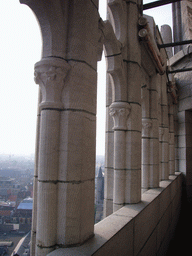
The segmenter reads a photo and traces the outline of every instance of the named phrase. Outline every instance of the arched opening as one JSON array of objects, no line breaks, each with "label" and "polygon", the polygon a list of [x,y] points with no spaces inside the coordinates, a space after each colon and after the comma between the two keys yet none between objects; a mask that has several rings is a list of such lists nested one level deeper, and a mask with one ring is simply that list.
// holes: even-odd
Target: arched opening
[{"label": "arched opening", "polygon": [[1,135],[0,154],[29,155],[34,155],[35,147],[35,142],[36,120],[37,110],[38,88],[33,81],[34,65],[41,57],[41,37],[37,22],[31,10],[27,6],[19,4],[19,1],[10,0],[8,3],[5,1],[1,1],[0,6],[0,19],[2,25],[0,29],[1,35],[1,49],[0,53],[1,61],[1,83],[2,85],[0,89],[1,101],[1,107],[0,116],[1,122],[0,131]]},{"label": "arched opening", "polygon": [[[25,223],[26,227],[25,233],[31,230],[32,214],[32,209],[20,211],[17,207],[21,201],[27,197],[33,197],[34,156],[35,152],[36,123],[37,115],[38,86],[34,82],[34,65],[41,57],[41,36],[37,21],[31,10],[25,5],[21,5],[19,1],[11,0],[9,1],[0,1],[0,17],[1,25],[0,29],[1,37],[1,48],[0,52],[1,64],[1,80],[0,93],[1,97],[0,104],[1,109],[0,114],[1,123],[0,128],[1,137],[0,142],[0,176],[5,176],[5,180],[10,183],[9,188],[5,184],[5,189],[7,193],[5,200],[10,201],[14,210],[11,214],[11,207],[9,210],[11,215],[2,216],[2,212],[0,216],[2,226],[6,221],[13,225],[13,229],[17,234],[16,229],[21,228],[20,223]],[[12,234],[15,238],[15,246],[8,249],[10,254],[21,238],[21,235]],[[11,232],[7,238],[11,239]],[[32,202],[29,207],[32,208]],[[2,200],[2,192],[0,197]]]},{"label": "arched opening", "polygon": [[[102,55],[102,60],[98,62],[97,66],[98,70],[97,69],[98,74],[97,87],[97,114],[96,147],[96,159],[95,182],[95,222],[96,222],[100,221],[103,217],[103,206],[104,186],[104,182],[105,158],[105,134],[106,112],[106,64],[105,60],[104,51]],[[99,2],[99,12],[102,19],[105,20],[106,18],[106,2],[101,0]]]}]

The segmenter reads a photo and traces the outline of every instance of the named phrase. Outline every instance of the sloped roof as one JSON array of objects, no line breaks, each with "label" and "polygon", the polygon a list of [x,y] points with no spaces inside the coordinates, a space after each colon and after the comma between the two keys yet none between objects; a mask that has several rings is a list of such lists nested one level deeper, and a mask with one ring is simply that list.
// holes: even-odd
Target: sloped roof
[{"label": "sloped roof", "polygon": [[31,197],[24,199],[19,205],[17,209],[20,210],[20,209],[27,210],[32,210],[33,208],[33,198],[29,198]]},{"label": "sloped roof", "polygon": [[100,166],[99,170],[97,178],[98,176],[98,178],[102,178],[103,176],[102,170]]}]

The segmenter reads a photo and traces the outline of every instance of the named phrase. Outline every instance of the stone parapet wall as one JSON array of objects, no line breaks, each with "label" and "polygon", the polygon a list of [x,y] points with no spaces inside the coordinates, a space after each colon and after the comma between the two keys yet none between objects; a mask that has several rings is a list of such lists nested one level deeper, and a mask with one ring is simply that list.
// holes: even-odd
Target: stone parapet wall
[{"label": "stone parapet wall", "polygon": [[159,188],[151,189],[142,194],[142,201],[137,204],[130,204],[126,205],[97,224],[95,226],[95,236],[79,247],[67,248],[60,248],[47,255],[51,256],[76,255],[82,255],[87,256],[92,255],[96,256],[105,255],[115,256],[116,255],[130,255],[128,256],[137,255],[165,255],[170,241],[172,238],[179,218],[181,207],[182,184],[183,176],[180,172],[170,176],[168,180],[161,181]]}]

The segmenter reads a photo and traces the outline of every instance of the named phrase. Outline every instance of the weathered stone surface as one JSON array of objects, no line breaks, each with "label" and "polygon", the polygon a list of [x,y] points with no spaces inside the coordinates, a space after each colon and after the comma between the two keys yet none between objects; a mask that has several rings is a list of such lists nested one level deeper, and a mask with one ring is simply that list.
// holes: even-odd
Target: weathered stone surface
[{"label": "weathered stone surface", "polygon": [[[191,151],[192,137],[190,127],[192,116],[185,110],[191,110],[190,73],[185,73],[186,80],[178,86],[179,92],[179,108],[178,119],[174,121],[174,111],[170,97],[167,92],[167,76],[157,74],[155,59],[142,45],[138,37],[138,21],[141,2],[135,1],[112,0],[108,1],[108,21],[103,21],[98,17],[98,0],[68,1],[50,0],[48,5],[41,1],[26,1],[35,12],[41,26],[43,38],[43,59],[35,65],[35,78],[41,89],[41,99],[39,105],[39,113],[38,140],[35,185],[37,189],[35,211],[37,215],[37,222],[33,220],[33,235],[37,230],[36,245],[36,255],[46,255],[57,246],[64,247],[82,245],[82,254],[104,255],[108,253],[116,255],[116,244],[122,240],[121,255],[131,254],[146,255],[150,253],[158,253],[162,250],[163,238],[170,229],[172,221],[172,207],[177,211],[175,190],[174,178],[168,182],[169,174],[175,174],[175,146],[177,164],[186,175],[188,190],[192,184],[192,171]],[[104,217],[117,211],[100,225],[100,229],[95,226],[96,237],[84,242],[93,236],[94,232],[95,146],[96,134],[97,61],[101,55],[104,43],[107,66],[107,115],[106,138],[105,186]],[[155,40],[161,44],[162,40],[152,18],[148,18],[150,30],[154,47],[158,53],[164,69],[166,68],[166,53],[164,49],[158,50]],[[192,52],[189,46],[168,61],[176,68],[188,65],[187,59]],[[145,190],[159,186],[159,178],[164,180],[161,184],[165,189],[161,188],[144,193],[141,203],[141,186]],[[170,28],[164,27],[166,33],[170,42]],[[177,82],[182,81],[185,75],[177,75]],[[59,249],[59,254],[70,249]],[[77,248],[72,248],[71,252],[78,252]],[[92,252],[89,247],[93,240]],[[174,130],[174,124],[180,123]],[[168,76],[171,81],[173,76]]]},{"label": "weathered stone surface", "polygon": [[[88,180],[83,182],[69,182],[67,183],[59,182],[58,187],[58,204],[63,206],[58,210],[57,239],[58,244],[63,246],[79,244],[91,237],[93,235],[94,213],[94,184],[94,180]],[[89,193],[86,192],[89,191]]]},{"label": "weathered stone surface", "polygon": [[96,128],[95,130],[96,123],[95,116],[85,112],[81,111],[66,110],[61,113],[60,128],[60,137],[59,160],[59,165],[58,180],[63,181],[81,181],[89,179],[93,179],[95,175],[95,169],[93,164],[95,161],[95,140]]}]

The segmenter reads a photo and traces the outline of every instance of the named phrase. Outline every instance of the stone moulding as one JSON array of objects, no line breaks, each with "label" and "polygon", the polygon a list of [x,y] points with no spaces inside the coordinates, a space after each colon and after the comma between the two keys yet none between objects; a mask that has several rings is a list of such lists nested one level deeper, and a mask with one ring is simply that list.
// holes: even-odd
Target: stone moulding
[{"label": "stone moulding", "polygon": [[41,90],[42,94],[42,101],[40,104],[40,109],[45,109],[49,108],[54,109],[63,109],[63,103],[61,102],[61,98],[62,92],[64,85],[64,79],[65,79],[70,68],[70,65],[64,60],[59,59],[55,58],[47,58],[40,61],[35,64],[35,82],[40,85]]},{"label": "stone moulding", "polygon": [[126,39],[126,14],[125,9],[123,5],[123,1],[121,0],[112,0],[108,1],[108,6],[111,12],[108,13],[113,16],[114,24],[114,30],[117,38],[124,46]]},{"label": "stone moulding", "polygon": [[112,103],[109,110],[111,112],[109,112],[113,119],[114,123],[113,131],[114,130],[127,130],[127,119],[130,113],[131,109],[131,107],[129,103],[123,102],[116,102]]},{"label": "stone moulding", "polygon": [[20,3],[28,6],[34,13],[38,21],[41,31],[43,44],[42,47],[42,57],[57,56],[62,58],[66,58],[66,36],[67,28],[66,30],[67,22],[67,16],[66,14],[68,1],[64,1],[63,5],[61,0],[52,0],[48,1],[40,0],[20,0]]},{"label": "stone moulding", "polygon": [[123,58],[121,52],[122,45],[120,41],[117,38],[114,32],[113,28],[111,24],[108,20],[103,22],[100,18],[99,24],[99,28],[102,32],[103,36],[102,42],[103,42],[106,59],[107,65],[107,73],[110,74],[111,78],[112,78],[113,84],[112,88],[114,97],[114,101],[125,101],[127,100],[126,81],[123,64]]}]

